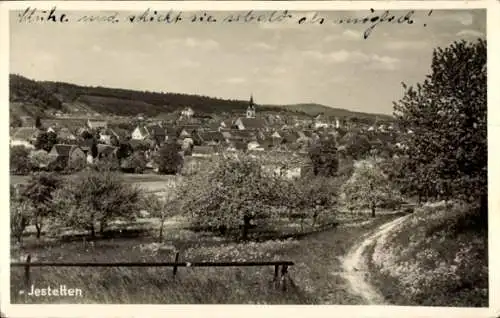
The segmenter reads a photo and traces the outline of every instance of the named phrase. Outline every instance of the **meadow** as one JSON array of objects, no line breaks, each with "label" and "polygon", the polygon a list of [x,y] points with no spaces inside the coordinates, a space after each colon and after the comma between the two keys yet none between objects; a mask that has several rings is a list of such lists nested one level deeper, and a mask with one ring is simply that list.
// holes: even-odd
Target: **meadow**
[{"label": "meadow", "polygon": [[258,231],[268,231],[268,237],[260,241],[240,242],[191,228],[179,218],[166,221],[164,241],[157,242],[155,219],[141,219],[128,224],[113,224],[108,231],[122,230],[131,234],[127,237],[101,238],[91,242],[80,239],[75,235],[62,235],[51,227],[41,240],[36,240],[29,232],[22,247],[13,246],[11,250],[12,260],[24,260],[27,254],[32,255],[32,261],[99,262],[140,262],[173,261],[176,253],[180,252],[180,261],[262,261],[281,260],[292,261],[296,264],[290,268],[285,290],[276,287],[273,282],[274,267],[224,268],[181,268],[174,279],[171,268],[32,268],[31,283],[40,287],[60,285],[83,289],[83,298],[64,298],[46,297],[33,299],[19,292],[23,289],[23,268],[11,268],[11,302],[16,303],[170,303],[185,304],[189,303],[212,304],[216,303],[275,304],[361,304],[363,300],[349,292],[348,285],[342,274],[341,259],[353,242],[360,239],[364,233],[397,216],[391,213],[372,220],[366,215],[349,215],[339,218],[338,225],[325,229],[300,231],[298,225],[289,220],[281,222],[288,225],[288,229],[267,229],[261,226]]}]

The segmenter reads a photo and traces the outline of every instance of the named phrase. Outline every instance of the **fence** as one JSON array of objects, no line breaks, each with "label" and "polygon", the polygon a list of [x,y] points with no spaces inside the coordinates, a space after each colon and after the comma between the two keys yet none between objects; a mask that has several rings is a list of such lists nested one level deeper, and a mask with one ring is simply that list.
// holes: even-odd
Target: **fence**
[{"label": "fence", "polygon": [[288,267],[294,265],[294,263],[290,261],[275,261],[253,262],[179,262],[179,253],[176,253],[174,262],[156,262],[152,263],[142,262],[126,262],[104,263],[72,262],[31,262],[31,255],[27,256],[26,262],[12,262],[11,267],[24,267],[24,281],[26,288],[29,288],[31,279],[30,278],[30,273],[31,267],[173,267],[172,275],[175,279],[179,267],[243,267],[266,266],[274,266],[274,272],[273,281],[282,286],[283,290],[286,290],[286,279],[288,272]]}]

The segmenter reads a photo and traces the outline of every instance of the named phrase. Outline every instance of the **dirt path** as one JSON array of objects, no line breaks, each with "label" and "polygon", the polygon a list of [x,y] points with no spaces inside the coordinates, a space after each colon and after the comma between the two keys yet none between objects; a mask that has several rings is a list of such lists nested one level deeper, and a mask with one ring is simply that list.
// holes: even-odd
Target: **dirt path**
[{"label": "dirt path", "polygon": [[365,275],[367,268],[365,259],[363,255],[367,247],[368,247],[374,243],[396,226],[405,220],[409,216],[403,216],[382,225],[373,232],[366,235],[361,242],[353,246],[342,260],[343,274],[344,278],[349,282],[350,288],[352,293],[361,296],[367,304],[374,304],[381,305],[385,303],[384,298],[371,284],[366,281]]}]

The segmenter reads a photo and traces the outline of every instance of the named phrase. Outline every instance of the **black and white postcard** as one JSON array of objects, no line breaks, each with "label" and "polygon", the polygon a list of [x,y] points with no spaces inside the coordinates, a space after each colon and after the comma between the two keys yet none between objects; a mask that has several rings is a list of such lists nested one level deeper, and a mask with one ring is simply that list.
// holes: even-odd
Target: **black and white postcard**
[{"label": "black and white postcard", "polygon": [[[182,314],[178,307],[200,315],[289,315],[347,316],[429,316],[491,317],[500,314],[495,289],[495,222],[494,139],[498,120],[491,104],[499,93],[487,89],[498,75],[498,37],[493,37],[498,2],[419,4],[380,3],[364,4],[245,2],[234,2],[156,2],[2,3],[2,102],[9,150],[5,141],[3,204],[2,310],[6,317],[55,316],[63,304],[62,317],[106,315],[149,315],[148,305],[159,305],[173,315]],[[241,305],[237,307],[186,307],[186,305]],[[318,305],[310,307],[250,306],[245,305]]]}]

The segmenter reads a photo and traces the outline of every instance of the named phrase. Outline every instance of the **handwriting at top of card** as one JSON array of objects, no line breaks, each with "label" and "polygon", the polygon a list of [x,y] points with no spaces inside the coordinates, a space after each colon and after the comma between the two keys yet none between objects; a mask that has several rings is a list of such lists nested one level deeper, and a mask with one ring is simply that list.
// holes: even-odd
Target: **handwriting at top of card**
[{"label": "handwriting at top of card", "polygon": [[[363,38],[367,39],[375,27],[380,24],[415,25],[415,11],[411,10],[400,13],[394,14],[387,10],[378,12],[372,9],[367,13],[356,18],[350,17],[331,19],[324,17],[319,13],[308,14],[286,10],[278,11],[262,12],[250,10],[239,13],[214,14],[203,11],[190,12],[176,11],[159,11],[149,8],[141,12],[129,14],[124,14],[118,11],[112,11],[97,14],[88,12],[77,14],[62,11],[54,7],[49,10],[44,10],[33,7],[29,7],[19,13],[17,19],[17,23],[57,23],[61,24],[74,23],[94,24],[99,23],[112,23],[144,24],[153,23],[169,24],[190,23],[207,24],[220,23],[224,24],[245,23],[289,23],[301,25],[323,25],[348,24],[367,25]],[[432,9],[428,14],[432,13]]]}]

